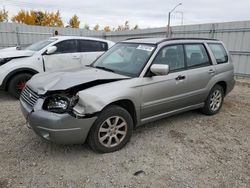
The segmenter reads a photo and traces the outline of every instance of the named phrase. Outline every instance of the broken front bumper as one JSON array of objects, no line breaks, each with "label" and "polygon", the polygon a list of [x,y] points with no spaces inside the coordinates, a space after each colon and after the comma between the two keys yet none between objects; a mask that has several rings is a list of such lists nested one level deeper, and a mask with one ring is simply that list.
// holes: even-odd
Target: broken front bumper
[{"label": "broken front bumper", "polygon": [[97,117],[78,119],[67,114],[58,114],[50,112],[43,110],[39,106],[34,108],[34,110],[26,103],[21,99],[20,100],[21,108],[22,112],[25,117],[30,128],[33,129],[36,134],[49,141],[59,144],[79,144],[84,143],[88,135],[90,129]]}]

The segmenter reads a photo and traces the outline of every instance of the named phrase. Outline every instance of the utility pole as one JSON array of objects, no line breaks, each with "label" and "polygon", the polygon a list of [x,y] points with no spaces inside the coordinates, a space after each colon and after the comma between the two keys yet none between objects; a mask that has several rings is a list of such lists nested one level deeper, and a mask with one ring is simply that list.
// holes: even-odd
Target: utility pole
[{"label": "utility pole", "polygon": [[170,28],[170,23],[171,19],[170,21],[171,17],[171,13],[179,6],[183,4],[181,3],[177,4],[168,14],[168,21],[167,32],[166,37],[169,38],[170,38],[170,31],[171,33]]}]

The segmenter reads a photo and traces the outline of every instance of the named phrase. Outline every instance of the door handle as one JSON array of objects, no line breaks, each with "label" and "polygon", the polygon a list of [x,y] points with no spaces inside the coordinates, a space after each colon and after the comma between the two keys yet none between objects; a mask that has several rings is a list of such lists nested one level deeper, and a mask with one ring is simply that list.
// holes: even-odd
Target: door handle
[{"label": "door handle", "polygon": [[211,69],[207,72],[210,74],[214,74],[215,72],[215,70],[213,69]]},{"label": "door handle", "polygon": [[80,56],[73,56],[73,59],[80,59]]},{"label": "door handle", "polygon": [[186,77],[183,75],[179,75],[179,76],[174,79],[176,80],[184,80]]}]

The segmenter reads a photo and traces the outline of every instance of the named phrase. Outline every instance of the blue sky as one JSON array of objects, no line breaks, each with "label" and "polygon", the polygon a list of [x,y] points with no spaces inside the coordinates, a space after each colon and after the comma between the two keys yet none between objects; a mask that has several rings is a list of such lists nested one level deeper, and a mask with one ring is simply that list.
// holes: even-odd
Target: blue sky
[{"label": "blue sky", "polygon": [[250,20],[250,1],[248,0],[235,1],[221,0],[211,0],[207,1],[197,0],[184,0],[180,1],[172,0],[69,0],[62,0],[58,1],[48,0],[39,1],[35,0],[0,0],[1,6],[6,8],[9,12],[12,15],[16,14],[19,9],[25,9],[46,10],[53,11],[60,10],[64,22],[67,23],[69,19],[72,15],[77,14],[80,19],[82,28],[84,24],[88,24],[92,27],[97,23],[102,27],[108,25],[112,27],[122,24],[127,20],[129,21],[131,26],[138,24],[140,28],[144,28],[163,27],[167,25],[167,17],[168,13],[174,6],[180,2],[183,4],[175,10],[179,12],[173,12],[172,17],[172,25],[181,25],[181,12],[183,12],[184,24],[208,23],[215,22]]}]

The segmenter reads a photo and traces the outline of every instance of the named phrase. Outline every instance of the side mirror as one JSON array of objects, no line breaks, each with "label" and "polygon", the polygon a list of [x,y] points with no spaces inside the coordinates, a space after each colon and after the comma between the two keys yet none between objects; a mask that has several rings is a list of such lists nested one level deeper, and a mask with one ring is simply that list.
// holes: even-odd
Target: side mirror
[{"label": "side mirror", "polygon": [[51,46],[47,48],[46,53],[48,55],[53,54],[55,51],[56,53],[57,47],[55,46]]},{"label": "side mirror", "polygon": [[156,75],[161,76],[167,75],[169,72],[169,65],[159,64],[154,64],[150,67],[150,71]]}]

